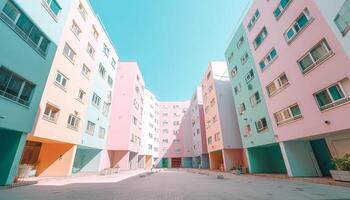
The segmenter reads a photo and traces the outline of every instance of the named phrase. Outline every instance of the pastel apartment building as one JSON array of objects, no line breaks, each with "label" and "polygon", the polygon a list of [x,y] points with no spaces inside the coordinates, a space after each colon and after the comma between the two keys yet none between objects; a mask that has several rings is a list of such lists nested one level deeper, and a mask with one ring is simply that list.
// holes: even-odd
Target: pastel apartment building
[{"label": "pastel apartment building", "polygon": [[[82,121],[81,135],[82,137],[79,145],[78,145],[74,161],[73,169],[73,173],[84,172],[98,172],[106,168],[109,168],[109,164],[106,160],[107,154],[106,147],[108,135],[107,136],[109,125],[110,113],[112,101],[112,92],[114,89],[115,78],[117,70],[118,55],[117,54],[113,44],[98,17],[95,17],[93,23],[87,26],[92,26],[96,36],[95,40],[99,41],[94,49],[95,53],[94,59],[94,63],[91,67],[96,70],[89,78],[90,86],[90,92],[86,100],[87,108],[87,112],[85,117]],[[90,34],[89,29],[82,31]]]},{"label": "pastel apartment building", "polygon": [[210,163],[210,169],[215,170],[228,171],[241,166],[245,166],[243,149],[242,148],[242,144],[236,112],[232,91],[228,75],[226,62],[222,61],[213,61],[210,62],[202,80],[202,88],[203,100],[204,116],[206,131],[206,137]]},{"label": "pastel apartment building", "polygon": [[58,17],[51,20],[61,20],[65,21],[63,31],[59,41],[57,50],[39,107],[37,115],[37,120],[33,130],[29,136],[22,157],[21,164],[32,165],[36,176],[67,176],[71,175],[77,148],[77,145],[82,144],[82,133],[85,128],[83,123],[86,118],[87,109],[92,97],[92,88],[91,81],[97,72],[95,68],[99,55],[103,53],[96,50],[100,48],[103,39],[98,37],[103,31],[87,0],[86,1],[71,1],[69,13],[66,19]]},{"label": "pastel apartment building", "polygon": [[[58,1],[60,6],[56,6],[57,1],[45,1],[1,0],[0,3],[0,27],[1,43],[4,48],[0,48],[0,137],[3,142],[0,146],[0,168],[2,169],[0,173],[0,185],[7,185],[12,183],[16,175],[28,134],[31,132],[36,119],[38,108],[57,48],[70,7],[71,1]],[[22,55],[19,60],[18,55]],[[56,15],[60,15],[58,19]]]},{"label": "pastel apartment building", "polygon": [[159,157],[159,103],[156,97],[152,92],[145,88],[144,97],[143,109],[142,120],[142,128],[141,147],[142,149],[140,155],[144,155],[145,161],[144,160],[145,165],[144,167],[149,169],[156,165]]},{"label": "pastel apartment building", "polygon": [[[343,18],[344,13],[340,10],[347,9],[348,1],[338,2],[330,6],[330,10],[325,9],[321,1],[297,1],[288,0],[284,1],[255,1],[244,19],[243,23],[257,71],[262,87],[273,129],[281,149],[288,175],[293,176],[329,176],[329,170],[332,169],[331,158],[340,157],[350,152],[348,115],[350,115],[349,98],[349,85],[350,65],[348,55],[344,48],[348,50],[348,46],[344,43],[348,24],[333,25],[341,22],[335,19],[338,11]],[[259,10],[260,15],[251,23],[252,16]]]},{"label": "pastel apartment building", "polygon": [[143,78],[138,66],[137,62],[131,61],[124,61],[118,63],[117,73],[115,83],[116,84],[114,89],[112,101],[112,107],[109,131],[108,132],[108,139],[107,146],[108,156],[107,158],[110,164],[110,167],[115,167],[119,166],[121,170],[132,169],[137,169],[140,164],[144,163],[144,155],[140,154],[142,150],[141,146],[142,128],[142,120],[144,96],[145,87]]},{"label": "pastel apartment building", "polygon": [[[286,173],[286,169],[279,145],[276,141],[273,128],[260,81],[258,75],[257,70],[251,51],[244,26],[240,23],[237,27],[233,37],[225,53],[226,60],[233,94],[237,117],[243,145],[247,158],[250,173]],[[249,24],[251,24],[260,17],[260,11],[256,11],[251,17]],[[277,55],[272,52],[271,57],[272,58]],[[248,24],[248,31],[250,30],[252,26]],[[284,83],[283,78],[280,83]]]},{"label": "pastel apartment building", "polygon": [[191,112],[191,118],[190,120],[191,124],[191,128],[190,135],[193,137],[190,139],[192,142],[192,167],[195,168],[209,168],[209,157],[207,149],[206,133],[205,126],[204,115],[203,104],[202,91],[201,87],[197,87],[192,97],[189,109],[189,112]]},{"label": "pastel apartment building", "polygon": [[[185,127],[182,128],[180,133],[180,125],[185,113],[186,113],[189,105],[189,101],[181,101],[177,102],[159,102],[160,110],[160,117],[159,115],[160,123],[159,146],[159,156],[161,159],[158,164],[157,167],[170,168],[170,167],[177,168],[183,166],[184,163],[183,158],[185,153],[183,140]],[[185,164],[189,163],[188,158]]]}]

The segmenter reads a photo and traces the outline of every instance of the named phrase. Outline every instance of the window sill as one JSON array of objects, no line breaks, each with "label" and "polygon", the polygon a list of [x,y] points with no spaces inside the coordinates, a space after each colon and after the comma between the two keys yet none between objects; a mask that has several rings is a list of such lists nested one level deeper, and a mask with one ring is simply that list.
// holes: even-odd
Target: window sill
[{"label": "window sill", "polygon": [[49,6],[45,0],[42,1],[42,6],[46,9],[49,14],[54,20],[57,24],[58,22],[58,20],[60,12],[59,13],[58,15],[55,15],[51,10]]},{"label": "window sill", "polygon": [[65,92],[67,92],[66,88],[55,81],[54,84],[55,85],[59,88]]},{"label": "window sill", "polygon": [[339,100],[336,102],[330,104],[329,103],[327,107],[322,109],[322,108],[319,107],[319,108],[322,113],[325,112],[335,109],[342,106],[346,105],[350,103],[350,97],[345,97],[347,98],[342,98],[344,99]]},{"label": "window sill", "polygon": [[275,96],[283,91],[290,86],[290,83],[285,84],[284,86],[277,90],[273,93],[270,95],[269,94],[269,98],[271,98]]},{"label": "window sill", "polygon": [[56,124],[57,124],[57,117],[56,119],[52,119],[49,117],[45,115],[43,115],[42,119],[51,123]]},{"label": "window sill", "polygon": [[27,109],[30,109],[30,106],[25,105],[20,103],[19,102],[14,100],[10,98],[7,98],[5,95],[4,97],[1,90],[0,93],[1,91],[0,98],[2,98],[16,104],[23,107]]},{"label": "window sill", "polygon": [[73,127],[68,125],[67,128],[73,130],[74,131],[78,131],[78,127]]},{"label": "window sill", "polygon": [[291,45],[304,31],[311,25],[314,20],[314,18],[311,18],[308,23],[308,24],[305,25],[305,26],[300,32],[296,33],[296,35],[292,38],[289,40],[288,41],[285,37],[285,32],[283,35],[288,45]]},{"label": "window sill", "polygon": [[303,119],[303,116],[301,115],[299,116],[297,116],[289,120],[287,120],[283,122],[282,121],[279,125],[277,122],[277,126],[280,127],[284,126],[285,125],[293,123],[297,121],[299,121]]},{"label": "window sill", "polygon": [[317,62],[312,65],[309,65],[311,66],[306,69],[307,70],[302,71],[303,75],[305,76],[307,75],[317,68],[325,62],[331,58],[336,54],[331,51],[328,53],[328,55],[323,58],[322,58]]}]

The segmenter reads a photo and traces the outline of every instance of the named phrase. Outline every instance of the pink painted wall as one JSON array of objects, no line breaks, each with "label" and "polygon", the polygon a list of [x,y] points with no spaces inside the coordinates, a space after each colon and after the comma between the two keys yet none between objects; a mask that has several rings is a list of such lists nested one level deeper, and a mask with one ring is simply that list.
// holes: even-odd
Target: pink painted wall
[{"label": "pink painted wall", "polygon": [[[144,83],[143,79],[136,62],[120,62],[118,65],[118,69],[117,73],[116,84],[113,96],[112,105],[112,110],[111,114],[110,125],[108,136],[108,141],[107,150],[129,150],[134,152],[138,152],[140,147],[138,144],[131,142],[131,138],[132,134],[133,134],[141,139],[141,122],[143,94],[144,87]],[[133,123],[133,116],[137,117],[137,123],[135,126]],[[137,94],[136,90],[137,86],[139,89],[139,94]],[[134,105],[135,100],[139,106]]]},{"label": "pink painted wall", "polygon": [[[263,73],[259,68],[257,71],[262,84],[263,88],[284,71],[289,79],[290,85],[282,91],[269,99],[265,88],[263,91],[269,110],[269,115],[273,122],[273,127],[278,136],[278,141],[283,141],[300,138],[309,137],[342,130],[350,128],[348,117],[350,114],[350,103],[327,111],[321,112],[313,96],[314,93],[345,78],[349,79],[350,71],[350,62],[330,28],[327,24],[314,2],[310,0],[303,1],[293,1],[278,21],[275,18],[272,13],[280,1],[255,1],[244,20],[243,24],[246,29],[248,22],[258,7],[261,16],[251,31],[246,30],[248,38],[256,64],[274,47],[277,49],[278,57]],[[334,54],[333,56],[305,75],[301,73],[297,62],[310,48],[325,38]],[[283,34],[292,24],[305,8],[308,8],[313,20],[295,39],[289,46],[283,36]],[[273,114],[293,104],[298,102],[303,118],[288,124],[277,126]],[[258,49],[254,50],[252,43],[254,39],[264,26],[266,26],[268,36]],[[348,96],[350,94],[349,81],[345,88]],[[330,125],[325,124],[326,120],[331,121]]]}]

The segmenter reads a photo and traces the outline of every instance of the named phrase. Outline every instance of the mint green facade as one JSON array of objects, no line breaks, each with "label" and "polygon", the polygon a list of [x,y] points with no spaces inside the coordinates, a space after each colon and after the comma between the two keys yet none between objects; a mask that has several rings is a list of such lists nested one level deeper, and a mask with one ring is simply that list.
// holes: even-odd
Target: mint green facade
[{"label": "mint green facade", "polygon": [[[274,173],[286,173],[285,167],[279,146],[276,142],[264,97],[256,69],[255,63],[253,59],[246,34],[243,25],[241,24],[236,31],[225,53],[226,62],[227,62],[229,75],[232,86],[235,105],[237,112],[243,147],[247,149],[247,154],[251,173],[265,173],[269,172]],[[267,128],[259,132],[256,125],[256,122],[265,117]],[[250,97],[256,93],[259,94],[260,99],[257,104],[253,106],[250,101]],[[245,127],[249,124],[252,131],[245,137]],[[253,73],[253,78],[246,82],[246,76],[252,71]],[[245,105],[245,111],[240,115],[240,107],[243,102]],[[232,72],[233,69],[237,69],[237,70],[234,76]],[[242,57],[246,59],[246,61],[242,61]],[[237,91],[236,87],[240,88],[238,93]],[[275,163],[272,165],[266,162]]]}]

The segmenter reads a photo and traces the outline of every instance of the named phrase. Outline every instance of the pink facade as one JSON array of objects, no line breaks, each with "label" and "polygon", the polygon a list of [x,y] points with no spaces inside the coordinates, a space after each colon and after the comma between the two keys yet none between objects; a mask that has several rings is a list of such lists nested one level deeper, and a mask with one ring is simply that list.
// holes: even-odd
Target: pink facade
[{"label": "pink facade", "polygon": [[[259,62],[265,57],[272,48],[275,48],[277,52],[277,58],[267,67],[263,71],[259,69],[257,71],[263,87],[264,94],[269,110],[270,117],[273,121],[273,126],[278,141],[284,141],[302,138],[313,137],[321,135],[331,135],[342,132],[349,132],[350,126],[348,120],[348,116],[350,116],[350,106],[347,99],[350,93],[350,83],[349,79],[350,71],[350,62],[340,44],[317,7],[314,1],[292,1],[282,14],[277,21],[272,13],[278,5],[279,1],[255,1],[245,18],[243,24],[246,30],[256,65],[259,66]],[[312,67],[313,69],[303,73],[297,62],[300,59],[311,49],[323,39],[328,45],[329,52]],[[329,108],[321,110],[317,102],[314,94],[339,82],[345,97],[339,103],[335,102]],[[299,105],[301,115],[295,119],[277,126],[275,114],[283,109],[295,104]],[[304,10],[309,16],[309,22],[293,39],[287,42],[284,36],[284,34],[298,18]],[[270,97],[265,87],[283,73],[286,74],[289,84],[285,87],[281,89],[274,95]],[[264,27],[266,27],[267,32],[267,36],[260,46],[255,49],[253,42],[255,38]],[[247,24],[258,8],[261,14],[251,31],[247,30]]]},{"label": "pink facade", "polygon": [[160,158],[164,157],[165,158],[177,158],[184,157],[185,153],[187,154],[184,148],[184,135],[188,129],[187,125],[180,129],[180,125],[189,106],[189,101],[184,101],[182,102],[160,102],[160,123],[159,150]]},{"label": "pink facade", "polygon": [[114,89],[111,117],[110,122],[110,127],[108,135],[108,141],[107,148],[109,152],[111,165],[114,166],[117,164],[127,168],[131,166],[126,163],[134,160],[140,150],[142,131],[142,118],[144,82],[136,62],[120,62],[118,66],[115,91]]}]

